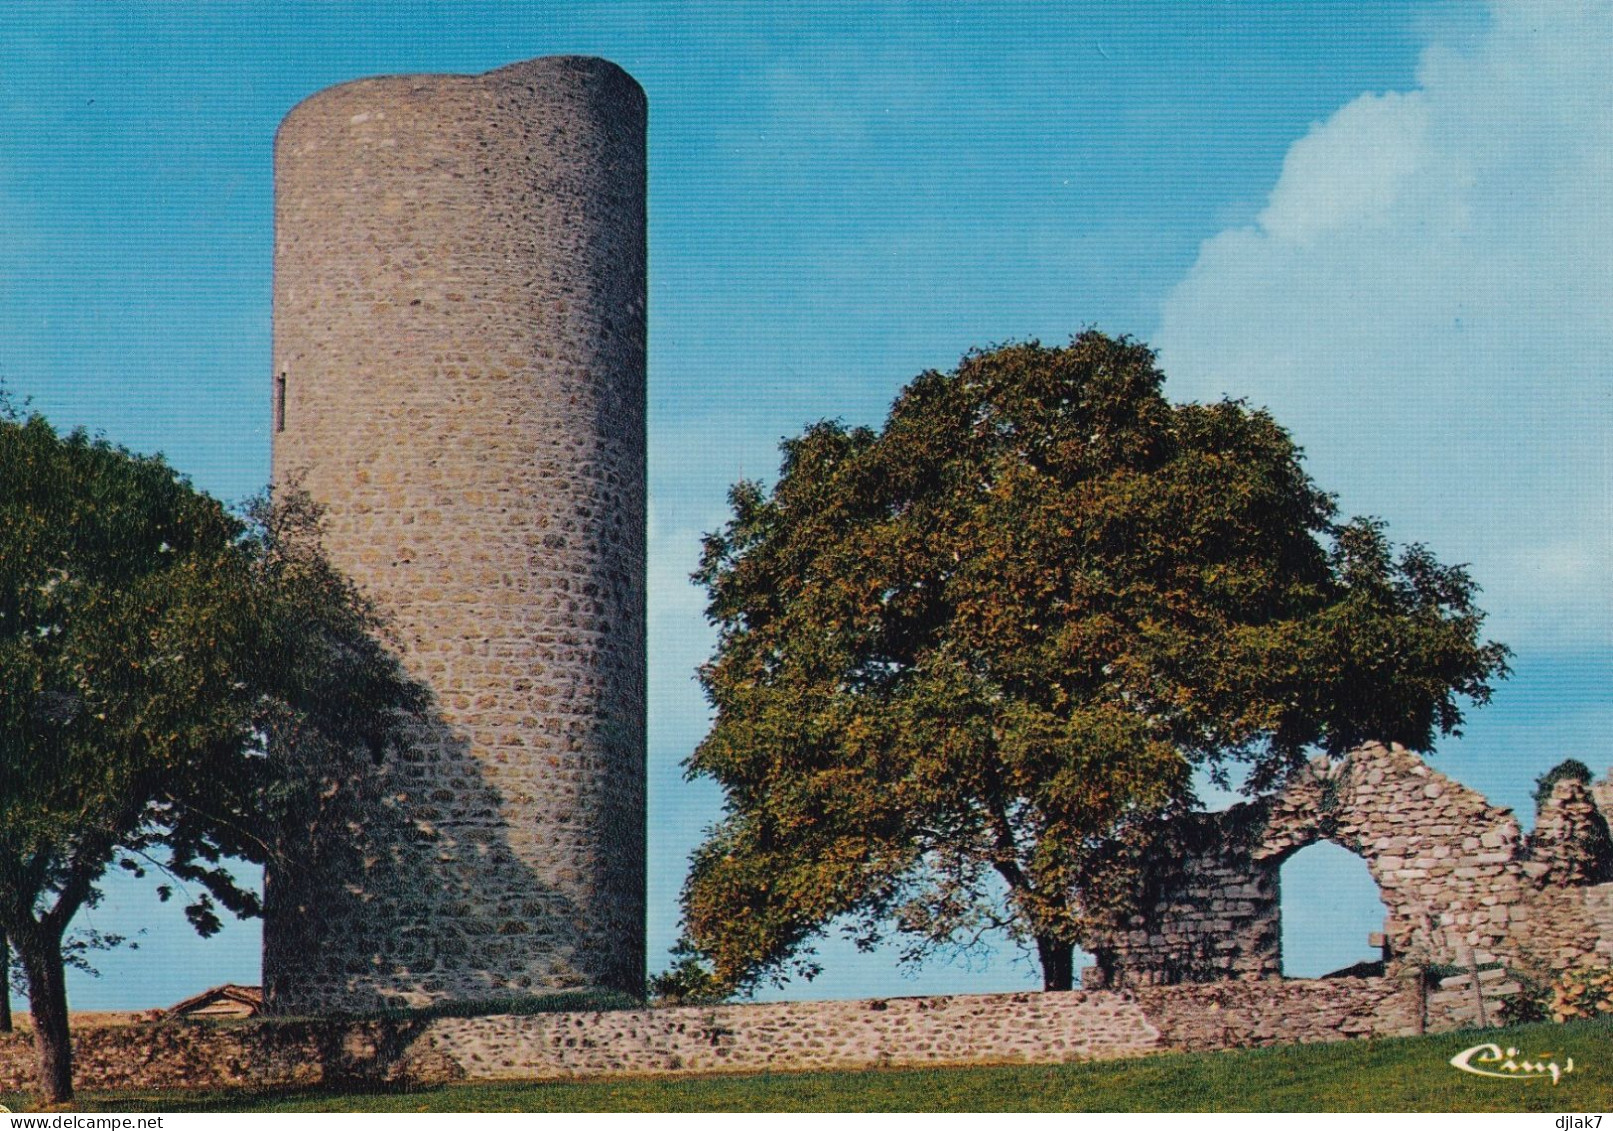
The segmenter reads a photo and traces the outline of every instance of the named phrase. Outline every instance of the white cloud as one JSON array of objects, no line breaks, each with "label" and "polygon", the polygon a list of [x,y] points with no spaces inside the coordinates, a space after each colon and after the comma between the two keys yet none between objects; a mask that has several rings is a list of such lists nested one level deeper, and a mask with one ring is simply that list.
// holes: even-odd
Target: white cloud
[{"label": "white cloud", "polygon": [[1414,91],[1360,96],[1293,144],[1257,223],[1221,232],[1203,245],[1195,267],[1167,298],[1155,340],[1176,398],[1240,396],[1270,408],[1306,448],[1311,470],[1323,487],[1338,491],[1346,513],[1379,513],[1398,539],[1426,541],[1445,561],[1467,561],[1485,589],[1493,632],[1518,647],[1594,648],[1613,641],[1613,263],[1613,39],[1613,5],[1497,4],[1483,40],[1464,54],[1433,46],[1422,57]]},{"label": "white cloud", "polygon": [[1392,215],[1396,203],[1421,169],[1428,115],[1419,91],[1408,94],[1367,95],[1341,109],[1333,118],[1291,147],[1284,161],[1282,176],[1258,222],[1264,231],[1279,241],[1311,245],[1330,232],[1359,227],[1376,228]]}]

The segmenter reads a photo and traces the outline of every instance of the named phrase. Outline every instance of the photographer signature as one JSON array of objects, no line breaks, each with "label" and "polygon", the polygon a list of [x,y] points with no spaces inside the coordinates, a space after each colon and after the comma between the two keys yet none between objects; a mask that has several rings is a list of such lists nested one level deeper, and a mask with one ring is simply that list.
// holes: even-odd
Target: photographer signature
[{"label": "photographer signature", "polygon": [[1563,1075],[1574,1072],[1573,1057],[1567,1057],[1565,1066],[1561,1066],[1549,1059],[1550,1053],[1539,1054],[1533,1059],[1526,1057],[1518,1059],[1518,1049],[1509,1047],[1504,1050],[1496,1044],[1488,1043],[1464,1049],[1448,1062],[1459,1070],[1480,1076],[1505,1079],[1522,1079],[1539,1078],[1549,1075],[1555,1086]]}]

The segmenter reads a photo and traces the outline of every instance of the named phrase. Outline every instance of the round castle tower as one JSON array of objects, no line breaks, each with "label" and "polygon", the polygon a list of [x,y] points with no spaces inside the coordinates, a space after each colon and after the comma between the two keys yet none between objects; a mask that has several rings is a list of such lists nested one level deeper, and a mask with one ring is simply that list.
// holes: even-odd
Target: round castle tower
[{"label": "round castle tower", "polygon": [[601,59],[553,56],[474,75],[370,78],[321,91],[289,113],[276,138],[273,481],[302,487],[326,509],[326,544],[332,558],[393,621],[406,671],[431,689],[435,712],[411,736],[322,779],[323,815],[287,832],[287,862],[269,869],[266,882],[263,980],[272,1009],[299,1012],[508,997],[577,987],[642,992],[645,954],[645,94],[623,70]]}]

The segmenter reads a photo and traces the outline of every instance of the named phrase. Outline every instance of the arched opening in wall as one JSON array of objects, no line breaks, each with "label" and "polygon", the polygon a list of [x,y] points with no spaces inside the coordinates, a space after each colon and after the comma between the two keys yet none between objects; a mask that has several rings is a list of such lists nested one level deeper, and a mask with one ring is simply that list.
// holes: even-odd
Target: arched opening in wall
[{"label": "arched opening in wall", "polygon": [[1338,972],[1375,973],[1371,968],[1351,970],[1359,964],[1381,963],[1382,951],[1370,943],[1368,935],[1383,931],[1387,910],[1364,859],[1336,844],[1324,841],[1303,848],[1284,861],[1279,874],[1283,976],[1293,978],[1315,978]]}]

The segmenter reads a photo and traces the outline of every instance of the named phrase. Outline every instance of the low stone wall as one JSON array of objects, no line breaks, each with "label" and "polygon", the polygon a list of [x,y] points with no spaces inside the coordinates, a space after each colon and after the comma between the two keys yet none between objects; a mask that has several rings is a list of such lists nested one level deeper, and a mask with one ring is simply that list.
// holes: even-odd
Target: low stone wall
[{"label": "low stone wall", "polygon": [[[1409,1034],[1418,1030],[1417,999],[1409,984],[1396,979],[1347,978],[1316,981],[1246,981],[1102,991],[952,996],[364,1022],[309,1021],[163,1022],[83,1031],[75,1036],[76,1078],[80,1087],[144,1089],[443,1082],[459,1079],[562,1079],[597,1076],[1103,1060],[1170,1050],[1193,1050]],[[28,1089],[33,1081],[33,1048],[27,1035],[0,1037],[0,1090]]]},{"label": "low stone wall", "polygon": [[[464,1076],[452,1059],[441,1056],[430,1041],[420,1041],[432,1022],[414,1021],[387,1022],[267,1021],[229,1022],[162,1022],[80,1030],[73,1035],[75,1079],[77,1087],[118,1089],[261,1088],[373,1083],[442,1081]],[[36,1079],[34,1045],[30,1034],[18,1032],[0,1037],[0,1091],[31,1090]]]},{"label": "low stone wall", "polygon": [[1078,992],[881,999],[442,1020],[434,1023],[430,1039],[475,1078],[564,1077],[634,1073],[841,1069],[909,1065],[1015,1062],[1058,1062],[1131,1056],[1160,1049],[1159,1035],[1135,1000],[1124,994]]},{"label": "low stone wall", "polygon": [[[1291,1043],[1310,1043],[1379,1036],[1408,1036],[1423,1031],[1419,1018],[1420,1005],[1414,982],[1399,978],[1335,978],[1316,980],[1233,981],[1138,988],[1132,995],[1160,1034],[1160,1048],[1197,1051]],[[1429,1029],[1458,1027],[1429,1023]]]}]

